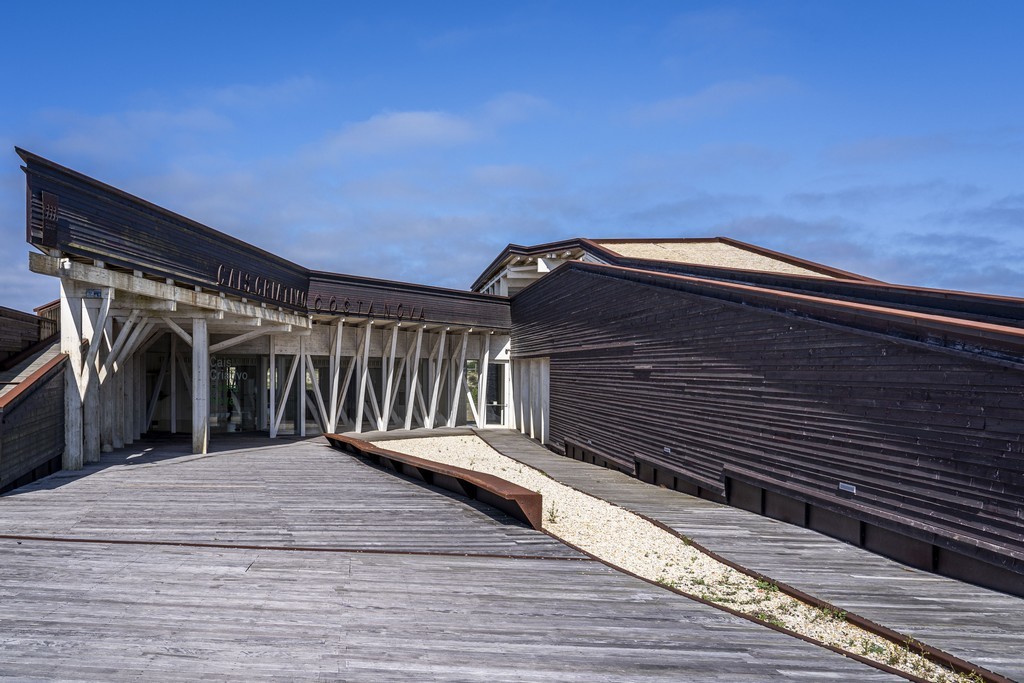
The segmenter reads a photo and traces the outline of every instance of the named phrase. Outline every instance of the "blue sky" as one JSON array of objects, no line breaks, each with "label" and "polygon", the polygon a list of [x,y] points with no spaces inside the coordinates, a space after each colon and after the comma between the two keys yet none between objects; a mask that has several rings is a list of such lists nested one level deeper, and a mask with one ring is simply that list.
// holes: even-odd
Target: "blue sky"
[{"label": "blue sky", "polygon": [[312,268],[466,288],[505,243],[533,244],[567,237],[730,236],[892,282],[1024,296],[1024,2],[966,2],[316,3],[180,2],[5,3],[0,16],[7,28],[0,68],[0,142],[7,158],[0,168],[0,304],[28,310],[57,296],[55,281],[28,273],[24,226],[24,180],[13,145],[25,148]]}]

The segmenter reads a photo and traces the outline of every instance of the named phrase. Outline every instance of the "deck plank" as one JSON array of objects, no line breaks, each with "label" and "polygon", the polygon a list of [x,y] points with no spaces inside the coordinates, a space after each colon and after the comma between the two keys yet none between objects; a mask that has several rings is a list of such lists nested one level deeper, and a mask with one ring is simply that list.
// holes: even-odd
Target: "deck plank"
[{"label": "deck plank", "polygon": [[[636,681],[899,680],[860,663],[663,590],[576,554],[547,536],[431,489],[337,454],[322,440],[231,447],[206,457],[189,456],[174,442],[121,450],[82,474],[54,476],[0,498],[0,525],[5,533],[69,536],[78,541],[0,539],[0,676],[28,680],[158,680],[521,681]],[[156,545],[164,540],[307,545],[310,551]],[[406,551],[497,552],[508,556],[410,555]],[[342,546],[382,551],[374,554],[336,550]],[[103,539],[133,543],[82,542]]]}]

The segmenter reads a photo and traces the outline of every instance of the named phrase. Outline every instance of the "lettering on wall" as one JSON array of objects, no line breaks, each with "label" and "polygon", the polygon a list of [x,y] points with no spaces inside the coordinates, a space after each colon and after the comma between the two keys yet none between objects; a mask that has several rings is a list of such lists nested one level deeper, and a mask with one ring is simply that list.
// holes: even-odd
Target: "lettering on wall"
[{"label": "lettering on wall", "polygon": [[217,271],[217,281],[220,285],[244,292],[248,294],[295,307],[305,307],[307,295],[305,291],[301,289],[287,286],[260,275],[255,275],[242,270],[220,265]]},{"label": "lettering on wall", "polygon": [[[421,306],[413,306],[402,302],[354,299],[332,296],[328,299],[321,295],[315,295],[310,308],[316,313],[363,316],[369,318],[382,318],[422,322],[426,321],[425,309]],[[307,293],[301,289],[285,286],[269,278],[220,264],[216,277],[218,284],[252,296],[296,307],[307,307]]]},{"label": "lettering on wall", "polygon": [[314,299],[312,309],[317,313],[327,313],[341,315],[356,315],[371,318],[386,318],[399,320],[426,321],[425,311],[423,307],[407,306],[403,303],[366,301],[348,298],[340,299],[333,295],[326,302],[322,296],[318,295]]}]

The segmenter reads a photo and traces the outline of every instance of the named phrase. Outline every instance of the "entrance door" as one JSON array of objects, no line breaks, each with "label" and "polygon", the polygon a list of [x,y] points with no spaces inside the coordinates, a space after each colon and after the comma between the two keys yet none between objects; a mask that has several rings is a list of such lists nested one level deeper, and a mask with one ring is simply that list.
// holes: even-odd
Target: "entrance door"
[{"label": "entrance door", "polygon": [[260,364],[258,355],[221,356],[215,355],[210,359],[210,431],[216,433],[248,431],[257,431],[258,425]]},{"label": "entrance door", "polygon": [[505,393],[507,363],[490,363],[485,399],[486,425],[505,425],[506,402]]}]

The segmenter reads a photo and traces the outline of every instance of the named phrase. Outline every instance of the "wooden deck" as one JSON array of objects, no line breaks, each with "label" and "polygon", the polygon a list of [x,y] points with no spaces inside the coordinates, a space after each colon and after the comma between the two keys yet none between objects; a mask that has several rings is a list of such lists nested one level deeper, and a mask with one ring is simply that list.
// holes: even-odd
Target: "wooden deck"
[{"label": "wooden deck", "polygon": [[102,463],[78,473],[55,475],[0,497],[0,636],[0,678],[93,680],[300,679],[367,681],[638,681],[895,680],[890,676],[830,652],[669,593],[584,558],[546,536],[467,501],[381,471],[331,449],[322,439],[280,442],[222,438],[213,441],[221,450],[206,456],[190,456],[188,440],[143,443],[104,456]]},{"label": "wooden deck", "polygon": [[665,523],[726,558],[979,665],[1016,680],[1024,681],[1024,599],[914,569],[818,533],[731,507],[640,482],[623,474],[557,455],[516,432],[504,430],[480,430],[478,434],[500,452],[542,470],[559,481]]}]

